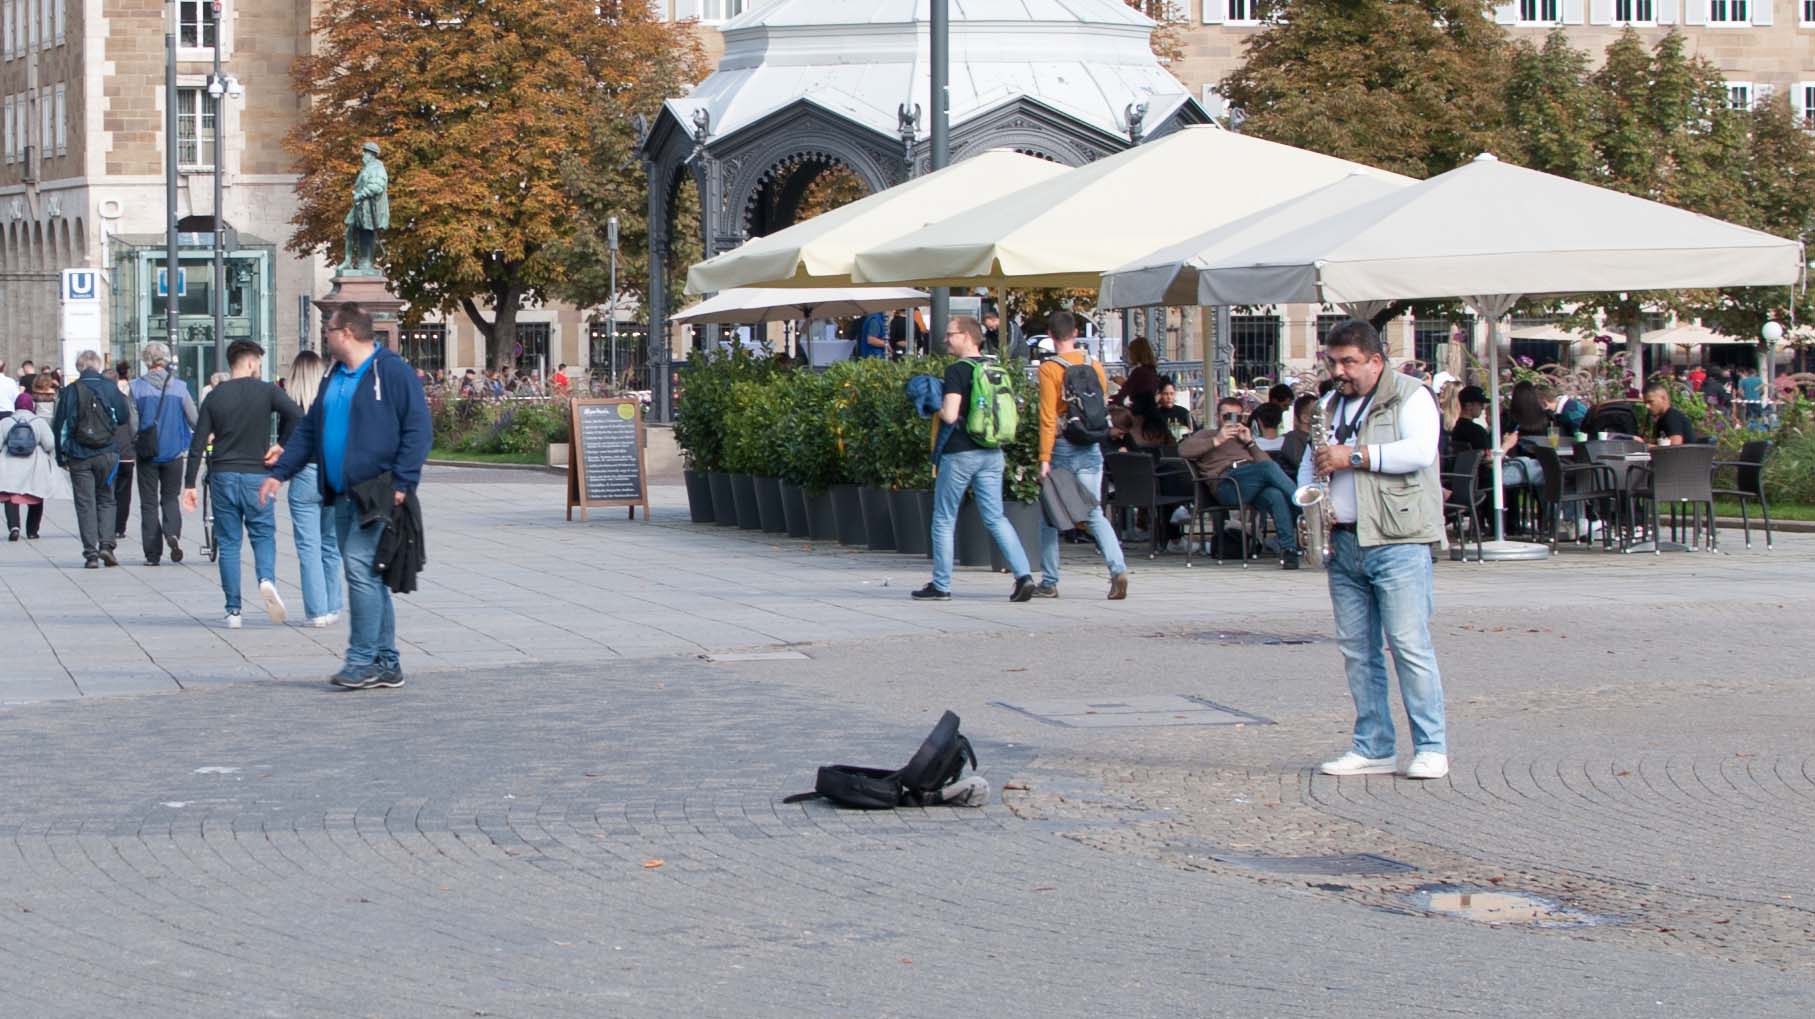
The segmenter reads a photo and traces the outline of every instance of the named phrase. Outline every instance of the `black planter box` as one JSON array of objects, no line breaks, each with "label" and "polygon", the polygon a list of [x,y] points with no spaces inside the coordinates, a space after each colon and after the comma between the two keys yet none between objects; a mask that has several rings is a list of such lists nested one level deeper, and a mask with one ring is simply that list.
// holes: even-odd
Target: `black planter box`
[{"label": "black planter box", "polygon": [[786,534],[791,538],[810,538],[810,526],[805,495],[801,487],[783,480],[780,484],[780,496]]},{"label": "black planter box", "polygon": [[888,492],[893,533],[897,552],[908,555],[930,556],[930,490],[896,490]]},{"label": "black planter box", "polygon": [[[1023,502],[1005,500],[1003,504],[1005,515],[1019,536],[1032,573],[1037,577],[1040,573],[1040,529],[1042,521],[1041,511],[1038,503],[1033,501]],[[1009,565],[991,541],[990,546],[991,567],[998,571],[1005,572],[1009,570]]]},{"label": "black planter box", "polygon": [[816,493],[808,492],[802,489],[807,523],[809,532],[807,536],[812,540],[836,541],[839,537],[832,493],[828,491]]},{"label": "black planter box", "polygon": [[862,486],[851,484],[840,484],[832,487],[831,492],[837,539],[841,544],[849,546],[865,546],[867,536],[861,498]]},{"label": "black planter box", "polygon": [[753,482],[761,527],[765,532],[782,533],[786,531],[787,527],[779,478],[763,476],[753,476]]},{"label": "black planter box", "polygon": [[734,502],[735,522],[740,529],[753,530],[761,530],[761,521],[753,477],[748,474],[730,474]]},{"label": "black planter box", "polygon": [[964,566],[991,566],[994,543],[973,500],[967,497],[962,503],[957,517],[955,531],[955,557],[958,564]]},{"label": "black planter box", "polygon": [[887,491],[870,486],[863,486],[860,490],[860,502],[865,531],[866,547],[872,551],[894,551],[895,543],[888,495]]},{"label": "black planter box", "polygon": [[707,473],[713,512],[712,521],[719,526],[735,526],[737,522],[736,509],[730,475],[716,471]]},{"label": "black planter box", "polygon": [[714,519],[710,481],[706,473],[685,469],[683,473],[686,488],[690,518],[693,523],[712,523]]}]

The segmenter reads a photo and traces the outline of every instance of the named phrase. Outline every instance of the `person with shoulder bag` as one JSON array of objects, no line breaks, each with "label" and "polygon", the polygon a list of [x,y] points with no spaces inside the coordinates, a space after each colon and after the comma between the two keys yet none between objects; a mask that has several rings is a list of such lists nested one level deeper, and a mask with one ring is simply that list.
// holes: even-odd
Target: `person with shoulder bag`
[{"label": "person with shoulder bag", "polygon": [[131,384],[131,397],[139,422],[132,449],[137,458],[141,548],[148,566],[157,566],[167,548],[173,562],[182,562],[183,554],[180,542],[182,525],[181,500],[187,456],[198,411],[185,382],[177,378],[169,362],[168,348],[162,343],[147,343],[140,354],[145,370]]},{"label": "person with shoulder bag", "polygon": [[30,394],[21,392],[15,397],[10,414],[0,419],[0,493],[10,543],[21,539],[21,507],[24,507],[23,536],[31,541],[38,538],[46,500],[53,495],[55,442],[50,421],[35,412],[34,400]]},{"label": "person with shoulder bag", "polygon": [[76,356],[79,377],[58,392],[53,425],[57,462],[69,472],[84,560],[84,569],[118,566],[115,554],[113,479],[119,460],[116,436],[117,428],[132,421],[132,411],[113,383],[100,375],[104,362],[98,351],[84,350]]},{"label": "person with shoulder bag", "polygon": [[[1101,364],[1078,346],[1075,316],[1059,310],[1049,317],[1048,327],[1056,353],[1040,363],[1038,371],[1041,479],[1045,481],[1054,469],[1067,468],[1093,497],[1101,495],[1103,465],[1101,442],[1109,435],[1107,379]],[[1116,532],[1097,505],[1086,522],[1110,571],[1108,600],[1125,599],[1128,586],[1128,571]],[[1041,527],[1041,580],[1033,596],[1056,599],[1059,576],[1059,530],[1044,520]]]}]

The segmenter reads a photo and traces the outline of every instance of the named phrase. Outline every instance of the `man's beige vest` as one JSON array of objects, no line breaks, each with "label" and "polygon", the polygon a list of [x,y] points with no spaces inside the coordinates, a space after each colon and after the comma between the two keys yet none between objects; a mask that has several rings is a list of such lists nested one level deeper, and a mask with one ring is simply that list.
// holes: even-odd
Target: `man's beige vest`
[{"label": "man's beige vest", "polygon": [[[1387,544],[1427,544],[1443,542],[1445,535],[1442,492],[1439,465],[1435,462],[1413,474],[1384,474],[1373,471],[1355,471],[1357,507],[1357,539],[1362,548]],[[1429,390],[1415,378],[1387,368],[1355,442],[1376,446],[1402,440],[1401,417],[1410,399],[1433,400]]]}]

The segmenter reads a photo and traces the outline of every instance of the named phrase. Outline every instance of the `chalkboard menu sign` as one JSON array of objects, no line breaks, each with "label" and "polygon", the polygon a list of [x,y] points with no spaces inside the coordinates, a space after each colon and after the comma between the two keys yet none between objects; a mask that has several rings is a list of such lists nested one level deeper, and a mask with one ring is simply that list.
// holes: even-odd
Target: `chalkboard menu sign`
[{"label": "chalkboard menu sign", "polygon": [[571,445],[568,467],[568,520],[573,519],[573,509],[578,506],[585,521],[587,508],[625,506],[634,520],[637,506],[642,506],[647,520],[648,502],[643,449],[644,441],[640,402],[634,399],[574,399],[571,406]]}]

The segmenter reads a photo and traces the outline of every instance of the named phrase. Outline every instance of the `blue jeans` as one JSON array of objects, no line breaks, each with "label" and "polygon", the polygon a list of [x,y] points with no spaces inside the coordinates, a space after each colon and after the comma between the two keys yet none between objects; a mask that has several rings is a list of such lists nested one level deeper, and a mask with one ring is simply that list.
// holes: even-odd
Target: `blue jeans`
[{"label": "blue jeans", "polygon": [[969,490],[986,527],[1017,578],[1029,576],[1030,569],[1020,538],[1004,515],[1002,505],[1003,453],[998,449],[979,449],[943,455],[939,462],[939,472],[935,482],[931,537],[933,564],[932,583],[937,589],[949,591],[952,577],[955,523],[964,493]]},{"label": "blue jeans", "polygon": [[[1102,447],[1095,445],[1076,445],[1061,437],[1055,439],[1051,462],[1052,469],[1067,468],[1075,474],[1086,489],[1093,493],[1100,493],[1103,470]],[[1093,506],[1088,525],[1113,578],[1126,572],[1121,546],[1113,528],[1099,506]],[[1057,585],[1059,578],[1059,531],[1043,520],[1041,528],[1041,558],[1042,582],[1049,586]]]},{"label": "blue jeans", "polygon": [[344,663],[351,669],[374,664],[394,670],[399,664],[399,653],[396,647],[394,610],[389,588],[375,570],[375,552],[386,524],[382,520],[360,527],[356,500],[349,492],[338,496],[332,507],[336,533],[345,571],[349,622],[349,644]]},{"label": "blue jeans", "polygon": [[1391,714],[1385,650],[1391,648],[1416,751],[1446,752],[1443,689],[1428,625],[1433,611],[1430,547],[1422,544],[1391,544],[1362,549],[1354,532],[1340,530],[1332,532],[1332,553],[1328,575],[1338,638],[1357,715],[1352,750],[1366,758],[1379,759],[1395,756],[1395,729]]},{"label": "blue jeans", "polygon": [[1295,488],[1277,463],[1267,461],[1242,464],[1232,469],[1217,484],[1217,498],[1221,502],[1233,505],[1235,492],[1239,491],[1241,500],[1247,505],[1256,507],[1270,518],[1277,533],[1279,547],[1284,552],[1297,552],[1296,529],[1292,498]]},{"label": "blue jeans", "polygon": [[220,473],[211,471],[209,477],[213,538],[219,551],[217,563],[227,613],[233,615],[241,612],[241,553],[242,533],[251,540],[257,581],[275,581],[275,504],[271,501],[260,507],[257,493],[264,474]]},{"label": "blue jeans", "polygon": [[342,567],[338,541],[333,522],[324,513],[317,481],[318,466],[311,464],[295,475],[289,483],[287,493],[306,616],[311,619],[340,612],[344,605],[341,582]]}]

